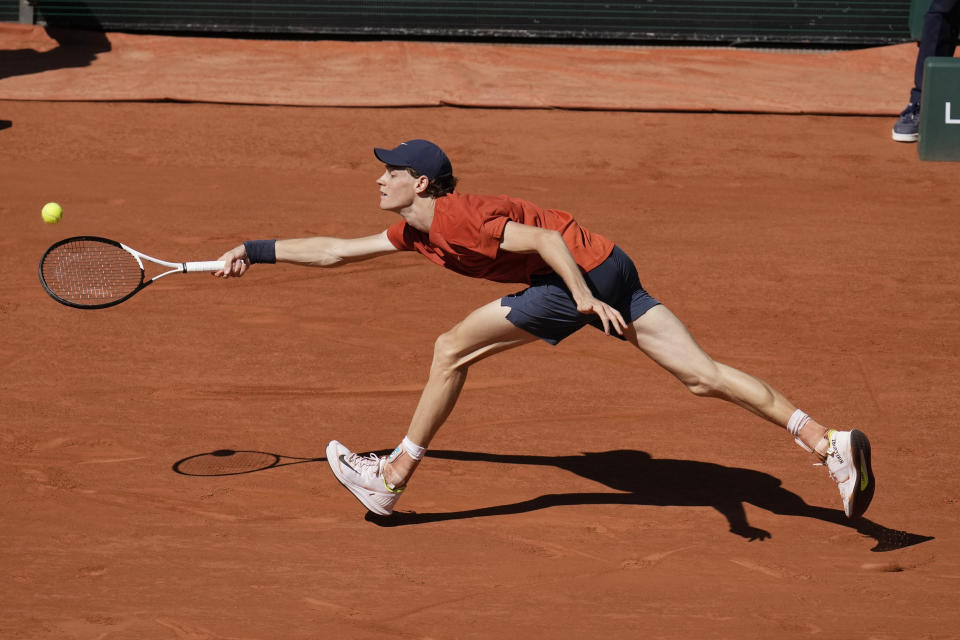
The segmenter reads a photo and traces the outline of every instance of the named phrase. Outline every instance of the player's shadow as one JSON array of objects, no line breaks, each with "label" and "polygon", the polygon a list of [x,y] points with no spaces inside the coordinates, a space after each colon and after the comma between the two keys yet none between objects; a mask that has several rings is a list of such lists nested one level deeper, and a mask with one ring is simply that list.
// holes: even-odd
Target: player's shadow
[{"label": "player's shadow", "polygon": [[58,45],[47,51],[39,51],[32,49],[0,50],[0,80],[10,77],[34,74],[56,69],[84,67],[93,63],[99,54],[111,51],[111,45],[98,20],[84,3],[72,3],[68,24],[55,15],[49,16],[41,15],[46,22],[45,31]]},{"label": "player's shadow", "polygon": [[813,518],[855,530],[877,541],[872,551],[889,551],[929,541],[933,537],[890,529],[864,518],[848,519],[841,510],[809,505],[799,496],[783,488],[781,480],[759,471],[688,460],[657,459],[642,451],[620,450],[565,456],[508,455],[473,452],[433,450],[428,452],[428,457],[452,460],[547,466],[554,466],[603,484],[620,493],[600,492],[547,494],[521,502],[452,512],[434,513],[396,512],[388,518],[367,514],[367,519],[381,526],[401,526],[460,519],[518,514],[556,506],[594,504],[612,504],[662,506],[711,506],[727,519],[730,532],[750,540],[761,540],[771,537],[771,533],[748,524],[744,505],[748,503],[778,515]]}]

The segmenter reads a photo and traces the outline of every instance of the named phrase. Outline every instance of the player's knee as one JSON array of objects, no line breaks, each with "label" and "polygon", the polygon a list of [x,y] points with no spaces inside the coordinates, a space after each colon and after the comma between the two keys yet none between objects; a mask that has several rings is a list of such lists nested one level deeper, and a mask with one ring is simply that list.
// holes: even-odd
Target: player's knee
[{"label": "player's knee", "polygon": [[456,347],[455,337],[452,331],[443,333],[437,338],[434,344],[434,348],[432,368],[440,372],[458,369],[459,353]]}]

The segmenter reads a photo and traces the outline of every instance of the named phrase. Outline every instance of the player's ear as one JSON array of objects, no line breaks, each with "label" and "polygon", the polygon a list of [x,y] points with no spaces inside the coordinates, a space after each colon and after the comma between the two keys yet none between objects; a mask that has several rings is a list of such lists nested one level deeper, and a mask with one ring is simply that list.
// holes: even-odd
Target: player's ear
[{"label": "player's ear", "polygon": [[415,180],[415,191],[418,195],[422,194],[426,190],[429,185],[429,178],[424,175],[419,175]]}]

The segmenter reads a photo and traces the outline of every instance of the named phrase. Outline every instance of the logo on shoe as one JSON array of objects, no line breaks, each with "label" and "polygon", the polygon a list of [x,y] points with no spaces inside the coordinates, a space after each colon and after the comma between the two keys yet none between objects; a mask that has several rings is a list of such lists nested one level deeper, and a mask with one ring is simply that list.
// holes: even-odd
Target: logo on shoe
[{"label": "logo on shoe", "polygon": [[844,464],[845,462],[837,448],[837,438],[835,433],[832,438],[830,443],[831,453],[841,464]]},{"label": "logo on shoe", "polygon": [[355,473],[359,473],[357,470],[348,463],[344,455],[345,454],[340,454],[339,457],[340,463],[344,466],[345,466],[351,470]]}]

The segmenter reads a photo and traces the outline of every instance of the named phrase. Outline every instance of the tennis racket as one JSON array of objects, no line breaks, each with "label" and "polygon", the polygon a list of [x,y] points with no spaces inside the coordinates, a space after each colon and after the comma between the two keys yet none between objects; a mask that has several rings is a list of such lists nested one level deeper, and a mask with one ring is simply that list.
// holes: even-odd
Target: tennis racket
[{"label": "tennis racket", "polygon": [[[221,261],[189,262],[178,263],[164,261],[151,257],[114,240],[93,236],[79,236],[65,239],[54,244],[46,250],[39,264],[39,278],[46,292],[57,302],[72,307],[86,309],[99,309],[119,304],[162,277],[175,273],[210,272],[224,268],[225,263]],[[144,260],[169,269],[147,280]]]}]

